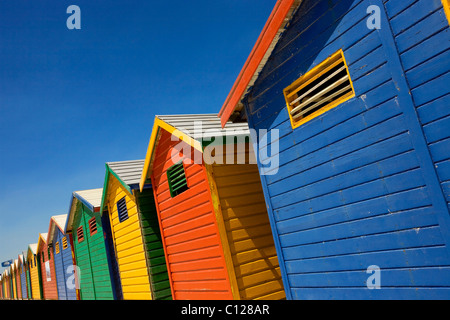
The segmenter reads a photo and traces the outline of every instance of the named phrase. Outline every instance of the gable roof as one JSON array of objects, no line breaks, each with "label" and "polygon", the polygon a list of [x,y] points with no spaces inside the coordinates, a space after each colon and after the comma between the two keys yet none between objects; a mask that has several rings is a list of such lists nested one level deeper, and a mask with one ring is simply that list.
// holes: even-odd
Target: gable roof
[{"label": "gable roof", "polygon": [[38,252],[41,247],[41,244],[45,243],[45,244],[47,243],[48,233],[39,233],[39,237],[37,246],[37,250]]},{"label": "gable roof", "polygon": [[108,162],[104,165],[106,166],[106,170],[104,183],[101,201],[100,211],[102,215],[105,204],[106,196],[108,191],[108,187],[109,181],[111,175],[115,177],[127,191],[131,194],[133,189],[137,189],[139,186],[140,177],[145,160],[132,160],[128,161]]},{"label": "gable roof", "polygon": [[238,123],[229,123],[226,129],[222,128],[221,122],[216,114],[189,114],[187,115],[157,115],[155,118],[151,136],[147,151],[144,165],[140,177],[140,190],[142,190],[146,180],[151,170],[155,151],[158,144],[161,129],[165,130],[191,146],[197,150],[203,153],[202,141],[209,140],[213,137],[225,136],[248,135],[250,134],[249,130],[248,123],[244,122]]},{"label": "gable roof", "polygon": [[66,223],[68,214],[62,214],[64,215],[60,215],[52,216],[50,220],[49,232],[48,233],[48,240],[47,238],[48,243],[52,243],[56,228],[57,226],[61,232],[65,234],[64,230]]},{"label": "gable roof", "polygon": [[72,231],[73,220],[75,216],[75,214],[78,204],[82,203],[84,205],[93,212],[97,212],[100,210],[101,200],[102,200],[103,188],[92,189],[72,192],[70,205],[69,210],[66,221],[64,225],[64,234]]},{"label": "gable roof", "polygon": [[296,10],[302,2],[302,0],[278,0],[251,52],[237,78],[219,113],[222,127],[226,125],[233,113],[241,111],[243,106],[241,102],[244,97],[255,82],[261,70],[262,70],[284,31],[292,18]]},{"label": "gable roof", "polygon": [[37,252],[38,243],[33,243],[35,244],[29,244],[28,247],[28,252],[29,250],[32,254],[36,254]]},{"label": "gable roof", "polygon": [[105,163],[109,167],[109,171],[112,171],[118,178],[120,180],[126,185],[131,186],[139,183],[140,179],[140,175],[142,168],[144,164],[144,160],[134,160],[130,161],[110,162]]}]

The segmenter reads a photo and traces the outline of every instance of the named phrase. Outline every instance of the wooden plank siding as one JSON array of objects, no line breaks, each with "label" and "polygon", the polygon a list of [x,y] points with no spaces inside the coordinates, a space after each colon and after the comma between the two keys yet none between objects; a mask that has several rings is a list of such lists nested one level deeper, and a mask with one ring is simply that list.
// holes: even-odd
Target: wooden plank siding
[{"label": "wooden plank siding", "polygon": [[19,269],[20,271],[21,290],[21,298],[24,299],[28,299],[27,282],[26,273],[26,269],[24,265],[21,265],[23,266]]},{"label": "wooden plank siding", "polygon": [[[436,299],[448,299],[450,295],[449,218],[448,208],[443,206],[443,189],[448,200],[449,161],[448,100],[448,59],[449,32],[439,0],[410,0],[370,1],[360,0],[320,1],[304,0],[244,101],[250,129],[279,129],[279,152],[261,160],[279,159],[279,166],[271,173],[258,163],[265,174],[261,177],[288,299]],[[356,93],[355,97],[292,131],[282,90],[339,49],[343,50]],[[371,3],[380,6],[383,24],[381,30],[370,30],[366,25],[368,15],[365,11]],[[381,290],[369,290],[366,286],[368,275],[365,271],[371,264],[381,267]],[[434,164],[440,180],[438,185]],[[429,154],[422,132],[423,127]]]},{"label": "wooden plank siding", "polygon": [[[171,141],[171,134],[163,129],[155,154],[155,159],[151,179],[157,208],[173,299],[177,300],[216,299],[229,299],[233,298],[220,237],[210,194],[206,171],[203,165],[191,162],[185,163],[185,168],[188,190],[172,198],[170,192],[166,173],[168,168],[174,164],[171,159],[171,151],[180,141]],[[191,150],[191,154],[195,151],[186,145],[186,149]]]},{"label": "wooden plank siding", "polygon": [[80,300],[95,300],[95,293],[91,259],[89,249],[89,241],[83,241],[79,242],[77,237],[77,233],[76,231],[79,227],[83,227],[83,232],[86,233],[86,225],[84,215],[84,208],[81,204],[77,209],[77,211],[75,214],[72,228],[74,237],[73,241],[74,249],[77,265],[80,269],[79,290]]},{"label": "wooden plank siding", "polygon": [[[77,296],[75,287],[68,286],[67,284],[70,277],[73,277],[74,273],[73,271],[69,271],[68,267],[73,267],[73,255],[71,242],[71,235],[67,234],[68,235],[63,234],[57,226],[55,232],[55,234],[53,252],[55,259],[55,266],[59,300],[77,300]],[[63,248],[63,238],[66,238],[67,242],[67,248]],[[55,243],[59,243],[59,253],[56,253]]]},{"label": "wooden plank siding", "polygon": [[[82,300],[113,300],[114,298],[106,252],[100,215],[92,212],[84,205],[80,204],[75,215],[73,224],[74,236],[73,242],[77,265],[80,269],[81,278],[80,279],[80,296]],[[89,228],[89,220],[95,216],[95,220],[97,232],[91,236]],[[77,240],[76,231],[79,226],[83,226],[84,240],[80,242]]]},{"label": "wooden plank siding", "polygon": [[429,1],[424,0],[414,1],[407,1],[391,0],[385,1],[386,10],[406,77],[419,118],[448,206],[450,206],[450,147],[450,107],[450,84],[450,30],[448,21],[441,1],[437,0]]},{"label": "wooden plank siding", "polygon": [[30,278],[31,288],[31,299],[36,300],[37,300],[41,299],[40,295],[40,291],[39,287],[40,287],[38,271],[37,263],[36,258],[37,260],[36,255],[35,255],[28,253],[28,262]]},{"label": "wooden plank siding", "polygon": [[[27,261],[27,265],[25,273],[27,290],[27,299],[31,300],[32,298],[31,278],[30,275],[30,266]],[[25,258],[26,260],[26,257]]]},{"label": "wooden plank siding", "polygon": [[171,300],[172,296],[167,268],[157,214],[156,206],[152,189],[148,189],[144,189],[142,192],[134,191],[135,198],[137,199],[137,203],[145,249],[147,262],[149,269],[150,280],[153,300]]},{"label": "wooden plank siding", "polygon": [[[124,300],[151,300],[152,298],[145,251],[137,207],[134,196],[111,174],[106,173],[110,175],[107,190],[106,201],[111,222],[112,234],[114,242],[121,280],[123,297]],[[119,221],[117,206],[117,202],[125,196],[128,213],[128,219],[122,222]]]},{"label": "wooden plank siding", "polygon": [[20,299],[20,279],[18,276],[17,270],[17,266],[15,266],[12,273],[13,285],[13,289],[14,299],[16,300]]},{"label": "wooden plank siding", "polygon": [[[41,275],[44,298],[46,300],[58,300],[58,296],[55,270],[54,259],[52,252],[51,251],[49,257],[48,247],[46,243],[42,241],[40,246],[38,249],[38,254],[40,258],[39,260],[41,267]],[[47,276],[46,269],[45,265],[47,261],[49,266],[50,271],[49,278]]]},{"label": "wooden plank siding", "polygon": [[[237,284],[240,299],[249,300],[265,299],[266,300],[285,299],[285,294],[275,247],[266,207],[257,164],[249,164],[247,159],[247,164],[213,164],[209,167],[211,171],[210,181],[213,185],[213,189],[217,190],[217,208],[220,212],[218,219],[223,220],[225,236],[231,257]],[[247,146],[244,156],[249,160],[249,148]],[[220,147],[214,155],[221,158]]]}]

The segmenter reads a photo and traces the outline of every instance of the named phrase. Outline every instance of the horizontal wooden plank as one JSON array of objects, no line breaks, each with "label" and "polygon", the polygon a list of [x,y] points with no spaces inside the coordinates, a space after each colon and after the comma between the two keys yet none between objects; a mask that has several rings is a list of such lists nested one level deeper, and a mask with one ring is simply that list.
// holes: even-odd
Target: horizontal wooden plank
[{"label": "horizontal wooden plank", "polygon": [[197,249],[193,249],[191,250],[178,253],[171,253],[170,255],[170,259],[171,263],[190,261],[197,259],[206,259],[210,258],[215,257],[220,253],[218,244],[216,245],[204,248]]},{"label": "horizontal wooden plank", "polygon": [[389,17],[393,17],[405,10],[413,4],[417,0],[390,0],[388,1],[383,1],[385,5],[385,7]]},{"label": "horizontal wooden plank", "polygon": [[380,233],[410,228],[417,228],[437,225],[437,220],[431,207],[430,207],[390,214],[386,213],[385,215],[377,216],[371,218],[354,221],[301,231],[291,233],[280,236],[280,242],[282,247],[293,246],[303,244],[347,238],[352,236],[365,235],[368,229],[372,233]]},{"label": "horizontal wooden plank", "polygon": [[398,228],[390,232],[379,234],[368,231],[359,236],[355,235],[350,238],[336,239],[329,241],[325,241],[302,245],[283,248],[283,256],[285,260],[306,259],[367,252],[419,247],[425,247],[433,245],[443,245],[444,241],[441,234],[438,226],[426,227],[406,229],[402,230]]},{"label": "horizontal wooden plank", "polygon": [[[432,14],[424,19],[415,23],[409,28],[404,32],[398,35],[395,39],[399,52],[403,53],[408,50],[416,50],[412,47],[425,40],[434,34],[445,28],[448,28],[448,22],[444,14],[443,15],[441,10],[437,10]],[[410,22],[413,19],[409,18]]]},{"label": "horizontal wooden plank", "polygon": [[[240,292],[241,297],[246,300],[253,300],[259,297],[264,296],[270,293],[278,292],[280,293],[284,293],[284,287],[281,278],[280,279],[276,279],[255,285],[251,286],[249,285],[245,285],[241,284],[242,288],[243,288]],[[280,299],[286,298],[281,295]]]},{"label": "horizontal wooden plank", "polygon": [[443,266],[448,265],[449,259],[446,247],[434,247],[394,250],[365,253],[314,259],[286,261],[286,269],[288,274],[316,272],[346,271],[366,269],[370,266],[376,263],[381,269],[388,268],[411,268],[420,267]]},{"label": "horizontal wooden plank", "polygon": [[280,278],[281,280],[281,275],[278,266],[278,259],[276,255],[270,257],[264,257],[263,259],[257,260],[244,264],[238,265],[235,269],[236,277],[241,278],[258,274],[260,272],[265,272],[265,275],[261,274],[259,282],[269,280],[273,278]]},{"label": "horizontal wooden plank", "polygon": [[209,224],[185,231],[181,233],[177,233],[170,236],[165,237],[165,242],[166,246],[172,246],[177,244],[184,243],[192,241],[196,241],[199,238],[207,237],[213,235],[217,234],[217,229],[216,225],[211,221]]},{"label": "horizontal wooden plank", "polygon": [[[414,47],[414,50],[409,50],[402,54],[401,58],[403,65],[405,71],[408,71],[414,67],[420,64],[436,55],[437,53],[442,52],[450,48],[450,44],[448,40],[450,31],[447,28],[427,39]],[[435,49],[437,48],[441,49],[438,51]],[[425,1],[419,1],[423,3]]]},{"label": "horizontal wooden plank", "polygon": [[437,142],[430,145],[429,146],[430,151],[434,162],[437,162],[448,159],[450,158],[450,139],[444,139],[446,140],[441,140]]},{"label": "horizontal wooden plank", "polygon": [[151,293],[141,292],[137,293],[135,292],[123,292],[123,296],[124,300],[151,300]]},{"label": "horizontal wooden plank", "polygon": [[170,264],[170,269],[172,273],[181,272],[187,272],[212,269],[217,269],[217,276],[222,278],[224,275],[224,265],[223,258],[219,256],[199,259],[182,262],[175,262],[177,263],[171,261],[171,257],[169,255],[168,261]]},{"label": "horizontal wooden plank", "polygon": [[173,289],[175,291],[181,290],[188,291],[186,290],[204,291],[227,290],[229,287],[229,282],[224,279],[220,279],[222,280],[212,280],[198,281],[200,280],[194,281],[178,281],[174,282]]},{"label": "horizontal wooden plank", "polygon": [[332,208],[328,210],[313,212],[305,211],[290,219],[283,221],[277,223],[278,234],[282,234],[336,224],[354,220],[358,220],[391,212],[398,212],[431,205],[428,194],[424,189],[414,189],[408,191],[374,198],[348,205]]},{"label": "horizontal wooden plank", "polygon": [[[442,8],[440,1],[417,1],[413,3],[408,2],[404,2],[412,5],[402,9],[402,12],[390,20],[390,24],[393,31],[396,36],[401,32],[409,28],[414,24],[430,14],[435,11]],[[415,19],[411,19],[412,16]]]},{"label": "horizontal wooden plank", "polygon": [[233,298],[230,291],[228,290],[223,290],[205,291],[201,290],[199,291],[195,291],[189,290],[185,291],[175,290],[174,292],[174,296],[175,296],[177,300],[232,300]]},{"label": "horizontal wooden plank", "polygon": [[294,288],[291,290],[293,299],[300,300],[310,299],[311,300],[329,300],[333,299],[338,300],[391,300],[442,300],[446,300],[450,299],[450,288],[422,288],[418,287],[400,288],[391,288],[381,287],[381,289],[374,290],[370,290],[366,288]]},{"label": "horizontal wooden plank", "polygon": [[432,143],[450,137],[450,115],[446,117],[435,121],[423,126],[424,133],[426,137],[428,143]]},{"label": "horizontal wooden plank", "polygon": [[450,71],[416,88],[411,91],[414,98],[415,103],[417,107],[441,97],[448,94],[449,92],[448,86],[446,85],[450,79]]}]

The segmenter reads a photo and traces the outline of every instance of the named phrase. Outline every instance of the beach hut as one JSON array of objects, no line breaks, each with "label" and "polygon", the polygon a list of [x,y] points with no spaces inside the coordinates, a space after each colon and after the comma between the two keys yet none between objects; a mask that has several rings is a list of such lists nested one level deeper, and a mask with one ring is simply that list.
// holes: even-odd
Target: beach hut
[{"label": "beach hut", "polygon": [[2,299],[7,299],[7,280],[6,271],[5,269],[1,275],[2,294]]},{"label": "beach hut", "polygon": [[22,287],[21,276],[19,268],[19,259],[15,259],[15,273],[16,285],[17,299],[20,300],[22,299]]},{"label": "beach hut", "polygon": [[106,236],[100,213],[100,208],[102,193],[102,188],[93,189],[73,192],[70,205],[69,212],[64,229],[64,234],[72,234],[72,244],[68,242],[68,244],[73,246],[76,263],[80,275],[79,284],[79,295],[81,300],[111,300],[120,298],[120,286],[117,282],[117,277],[113,268],[115,261],[114,253],[107,249],[111,238]]},{"label": "beach hut", "polygon": [[26,295],[28,300],[32,299],[31,288],[31,282],[29,268],[27,255],[27,251],[25,251],[22,253],[23,265],[23,270],[24,274],[26,291]]},{"label": "beach hut", "polygon": [[37,250],[38,244],[34,243],[35,244],[29,244],[28,246],[26,255],[27,259],[28,271],[30,282],[30,288],[29,293],[30,299],[37,300],[43,299],[42,283],[40,267],[39,258],[37,254]]},{"label": "beach hut", "polygon": [[[449,21],[445,13],[449,1],[431,0],[406,1],[402,0],[374,1],[279,0],[232,88],[219,114],[224,127],[230,121],[247,121],[256,134],[261,179],[288,299],[448,299],[450,295],[450,223],[449,219],[450,139],[449,123],[450,39]],[[279,164],[270,170],[265,163],[277,159]],[[278,137],[269,143],[264,143],[272,134]]]},{"label": "beach hut", "polygon": [[76,300],[77,298],[74,272],[75,268],[74,258],[72,250],[72,242],[71,235],[64,232],[67,218],[67,214],[64,214],[51,217],[48,238],[48,244],[51,245],[54,261],[56,279],[58,295],[58,300]]},{"label": "beach hut", "polygon": [[2,278],[3,279],[3,283],[4,299],[10,299],[11,297],[11,289],[9,275],[9,268],[8,268],[4,270]]},{"label": "beach hut", "polygon": [[13,299],[16,300],[20,299],[20,277],[18,277],[18,271],[17,273],[18,267],[18,259],[14,259],[14,261],[10,268],[11,268],[12,289],[13,291]]},{"label": "beach hut", "polygon": [[26,270],[26,261],[23,254],[19,254],[18,257],[18,273],[20,280],[20,294],[21,292],[20,298],[24,300],[29,298],[28,297],[27,285]]},{"label": "beach hut", "polygon": [[173,299],[284,299],[285,295],[272,234],[266,209],[258,171],[252,147],[247,122],[231,124],[227,130],[222,130],[220,121],[216,114],[199,114],[195,115],[178,115],[156,116],[141,178],[141,187],[148,180],[152,183],[169,273]]},{"label": "beach hut", "polygon": [[55,266],[54,261],[54,257],[51,246],[47,242],[48,237],[48,233],[40,233],[38,242],[37,253],[40,266],[40,274],[42,283],[43,293],[43,300],[58,300],[57,284],[56,279]]},{"label": "beach hut", "polygon": [[101,210],[104,222],[110,224],[110,230],[116,254],[123,296],[125,300],[133,299],[142,300],[164,300],[171,299],[171,294],[167,271],[152,190],[146,185],[141,192],[139,188],[139,182],[144,160],[112,162],[106,163],[106,171],[103,192]]}]

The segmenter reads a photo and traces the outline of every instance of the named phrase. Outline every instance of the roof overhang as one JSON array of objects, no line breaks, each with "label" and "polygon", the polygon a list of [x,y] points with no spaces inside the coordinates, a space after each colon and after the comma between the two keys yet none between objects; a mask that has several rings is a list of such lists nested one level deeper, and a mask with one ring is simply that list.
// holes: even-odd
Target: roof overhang
[{"label": "roof overhang", "polygon": [[175,136],[180,140],[185,142],[190,145],[198,151],[202,152],[202,146],[200,142],[192,138],[183,132],[179,130],[173,126],[160,119],[156,116],[154,120],[154,123],[150,140],[147,150],[146,156],[142,173],[139,185],[140,190],[142,191],[146,182],[148,178],[151,174],[151,168],[153,163],[156,146],[159,140],[161,128]]},{"label": "roof overhang", "polygon": [[[101,204],[99,208],[100,214],[102,215],[105,207],[106,205],[106,200],[108,192],[109,181],[111,177],[114,177],[124,188],[131,195],[133,194],[133,190],[138,190],[139,188],[139,184],[137,183],[132,183],[128,184],[112,169],[108,163],[105,164],[106,170],[105,177],[104,181],[103,190],[101,201]],[[146,188],[150,185],[146,184]]]},{"label": "roof overhang", "polygon": [[65,234],[69,232],[72,232],[72,228],[73,222],[77,208],[80,203],[84,205],[86,207],[92,212],[99,212],[100,210],[100,206],[96,206],[83,197],[80,193],[84,193],[86,192],[100,190],[100,188],[98,189],[93,189],[80,191],[76,191],[72,193],[70,204],[69,211],[64,228],[63,233]]},{"label": "roof overhang", "polygon": [[260,72],[263,68],[279,40],[281,35],[291,20],[296,10],[300,5],[303,0],[278,0],[251,52],[237,78],[218,115],[221,119],[222,128],[224,127],[232,115],[241,111],[243,107],[242,100],[256,80]]},{"label": "roof overhang", "polygon": [[35,255],[37,252],[37,248],[38,244],[36,243],[32,244],[29,244],[27,250],[27,257],[29,257],[29,253],[32,253],[30,254]]},{"label": "roof overhang", "polygon": [[37,252],[41,252],[40,251],[42,247],[42,245],[47,244],[48,233],[39,233],[39,236],[37,248]]},{"label": "roof overhang", "polygon": [[47,238],[48,243],[52,243],[56,229],[57,226],[61,233],[65,234],[65,231],[64,231],[67,220],[67,214],[63,214],[65,215],[52,216],[50,220],[49,230],[48,233],[48,240]]}]

